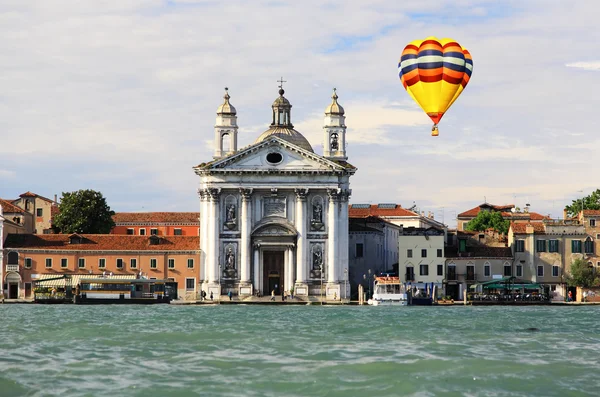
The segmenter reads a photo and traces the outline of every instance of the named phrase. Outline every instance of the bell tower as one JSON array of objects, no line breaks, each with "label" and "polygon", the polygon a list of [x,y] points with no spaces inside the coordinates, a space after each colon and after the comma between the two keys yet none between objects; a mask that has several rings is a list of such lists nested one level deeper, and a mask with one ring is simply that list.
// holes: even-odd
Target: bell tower
[{"label": "bell tower", "polygon": [[338,96],[336,92],[336,88],[333,88],[332,103],[325,109],[324,128],[324,149],[323,156],[327,158],[338,160],[347,160],[346,147],[346,137],[345,139],[346,129],[344,111],[343,107],[337,102]]},{"label": "bell tower", "polygon": [[237,135],[238,131],[236,111],[235,107],[229,103],[230,97],[228,93],[228,89],[226,86],[225,89],[224,102],[218,107],[215,127],[214,153],[213,158],[218,159],[236,152],[237,150]]}]

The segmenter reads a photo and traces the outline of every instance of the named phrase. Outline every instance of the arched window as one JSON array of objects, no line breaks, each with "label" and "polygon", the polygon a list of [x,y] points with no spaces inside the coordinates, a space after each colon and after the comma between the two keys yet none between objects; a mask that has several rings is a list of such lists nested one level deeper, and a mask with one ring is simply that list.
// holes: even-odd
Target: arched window
[{"label": "arched window", "polygon": [[591,237],[588,236],[585,241],[584,244],[584,253],[587,254],[593,254],[594,252],[594,242]]},{"label": "arched window", "polygon": [[222,140],[221,145],[222,149],[224,152],[228,152],[231,151],[232,143],[230,134],[226,133],[224,134],[222,134],[221,139]]},{"label": "arched window", "polygon": [[12,265],[18,264],[18,253],[14,251],[12,251],[8,253],[8,263],[9,265],[14,264]]}]

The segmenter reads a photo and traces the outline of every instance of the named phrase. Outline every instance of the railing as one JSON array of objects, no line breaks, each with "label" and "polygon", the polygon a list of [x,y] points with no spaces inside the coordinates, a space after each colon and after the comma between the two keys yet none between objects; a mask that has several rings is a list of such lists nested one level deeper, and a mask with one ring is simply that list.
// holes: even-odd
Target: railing
[{"label": "railing", "polygon": [[415,279],[414,273],[407,273],[406,276],[406,281],[414,281]]},{"label": "railing", "polygon": [[503,294],[483,293],[468,293],[468,301],[493,302],[546,302],[550,300],[550,298],[548,295],[536,293]]},{"label": "railing", "polygon": [[447,274],[447,280],[450,281],[456,281],[458,280],[456,271],[455,270],[453,271],[448,271]]},{"label": "railing", "polygon": [[19,270],[19,265],[17,264],[7,264],[6,267],[6,271],[9,272],[18,272]]},{"label": "railing", "polygon": [[476,281],[476,274],[474,273],[465,273],[464,276],[466,281]]}]

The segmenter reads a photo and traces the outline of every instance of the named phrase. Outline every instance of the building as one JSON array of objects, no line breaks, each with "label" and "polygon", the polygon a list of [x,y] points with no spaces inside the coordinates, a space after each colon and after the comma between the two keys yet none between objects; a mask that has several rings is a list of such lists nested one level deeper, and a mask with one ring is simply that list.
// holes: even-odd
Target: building
[{"label": "building", "polygon": [[480,283],[513,275],[513,255],[510,248],[493,241],[487,241],[478,233],[458,232],[456,236],[456,243],[445,247],[445,255],[446,273],[444,283],[444,294],[455,300],[464,299],[464,293],[472,291],[471,286]]},{"label": "building", "polygon": [[587,235],[584,244],[584,248],[587,255],[588,262],[597,268],[595,269],[600,272],[600,210],[583,210],[579,215],[579,219],[583,224]]},{"label": "building", "polygon": [[374,276],[384,273],[398,273],[398,236],[402,228],[395,224],[386,221],[376,216],[368,216],[364,217],[349,217],[349,273],[348,277],[352,296],[356,294],[358,285],[362,284],[367,292],[372,285]]},{"label": "building", "polygon": [[458,214],[457,219],[457,231],[465,231],[466,224],[477,216],[480,211],[493,211],[500,212],[504,218],[512,222],[521,223],[539,222],[549,218],[538,213],[529,211],[529,205],[525,206],[522,210],[513,204],[501,205],[495,205],[486,202],[467,211]]},{"label": "building", "polygon": [[355,218],[371,216],[375,216],[397,225],[405,227],[426,228],[432,227],[443,230],[447,227],[444,224],[435,220],[432,212],[429,212],[426,216],[424,212],[419,213],[412,210],[403,208],[400,204],[382,203],[380,204],[351,204],[349,214],[351,218]]},{"label": "building", "polygon": [[563,300],[567,292],[566,277],[569,273],[572,261],[578,258],[586,259],[593,254],[593,244],[580,221],[564,219],[560,220],[551,220],[547,219],[542,222],[522,223],[511,223],[508,236],[508,240],[514,254],[514,271],[513,275],[519,279],[541,284],[548,287],[548,291],[555,300]]},{"label": "building", "polygon": [[200,276],[201,288],[209,294],[231,293],[247,296],[259,291],[266,295],[273,291],[277,294],[293,289],[296,296],[326,296],[331,299],[346,295],[349,291],[341,292],[347,284],[345,278],[348,268],[348,200],[351,193],[349,179],[358,170],[347,161],[345,114],[334,89],[331,104],[326,108],[323,131],[324,149],[323,155],[316,154],[307,139],[292,126],[291,105],[280,86],[279,95],[272,104],[271,125],[251,145],[239,150],[237,146],[238,129],[236,111],[226,90],[223,103],[217,110],[213,160],[197,165],[194,169],[199,178],[201,226],[201,261]]},{"label": "building", "polygon": [[13,204],[23,210],[26,215],[24,223],[26,228],[26,233],[35,233],[37,234],[52,233],[52,217],[58,207],[55,196],[54,200],[50,199],[28,191],[28,192],[21,194],[18,199],[12,201]]},{"label": "building", "polygon": [[33,281],[62,275],[83,276],[106,274],[137,276],[159,279],[170,279],[178,283],[178,295],[186,299],[196,299],[200,257],[198,236],[145,236],[57,234],[42,235],[34,234],[11,235],[6,240],[4,245],[6,262],[5,291],[5,296],[12,299],[21,298],[32,298]]},{"label": "building", "polygon": [[111,234],[142,235],[147,235],[170,236],[176,235],[193,236],[199,236],[200,220],[199,222],[200,214],[197,212],[146,212],[132,213],[118,212],[113,217],[116,226],[111,230]]},{"label": "building", "polygon": [[7,237],[8,234],[15,234],[32,233],[33,227],[30,215],[25,212],[24,210],[13,204],[8,200],[0,199],[0,205],[3,209],[4,224],[3,239]]},{"label": "building", "polygon": [[445,231],[432,227],[426,228],[404,227],[399,234],[399,254],[398,267],[401,280],[408,282],[421,289],[425,289],[425,284],[430,285],[433,283],[439,292],[443,287],[443,283],[445,278],[445,260],[444,256],[445,238]]}]

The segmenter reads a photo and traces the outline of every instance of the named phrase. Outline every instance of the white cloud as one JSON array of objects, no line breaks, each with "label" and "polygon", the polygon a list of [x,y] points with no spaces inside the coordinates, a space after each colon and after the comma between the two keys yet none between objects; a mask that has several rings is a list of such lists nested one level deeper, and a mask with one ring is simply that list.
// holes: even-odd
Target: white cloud
[{"label": "white cloud", "polygon": [[567,67],[585,69],[583,70],[596,71],[600,71],[600,61],[593,61],[589,62],[580,62],[570,63],[566,64]]}]

